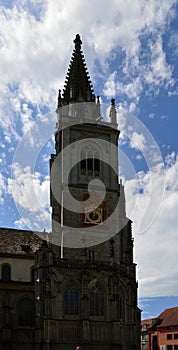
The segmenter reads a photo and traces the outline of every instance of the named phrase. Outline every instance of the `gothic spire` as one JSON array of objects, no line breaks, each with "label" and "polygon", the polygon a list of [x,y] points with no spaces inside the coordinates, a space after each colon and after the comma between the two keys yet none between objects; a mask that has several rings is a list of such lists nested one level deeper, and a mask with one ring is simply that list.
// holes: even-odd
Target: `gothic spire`
[{"label": "gothic spire", "polygon": [[64,86],[63,94],[60,100],[61,105],[65,105],[70,103],[87,102],[95,102],[95,97],[90,79],[87,69],[83,53],[82,54],[81,46],[82,42],[79,34],[77,34],[74,42],[75,46],[72,55],[67,74]]}]

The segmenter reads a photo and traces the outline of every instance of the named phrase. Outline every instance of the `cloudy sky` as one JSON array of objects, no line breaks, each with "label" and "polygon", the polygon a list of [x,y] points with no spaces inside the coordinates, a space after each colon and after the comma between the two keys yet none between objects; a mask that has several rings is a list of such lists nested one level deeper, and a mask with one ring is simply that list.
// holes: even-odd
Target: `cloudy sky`
[{"label": "cloudy sky", "polygon": [[54,152],[54,134],[56,118],[55,112],[58,88],[62,88],[73,48],[73,40],[78,32],[83,39],[83,50],[96,95],[100,95],[103,103],[103,114],[107,109],[111,98],[116,98],[120,136],[120,174],[125,184],[128,216],[134,221],[133,227],[135,242],[135,260],[138,265],[138,273],[140,305],[143,310],[143,318],[155,316],[165,308],[178,303],[178,213],[178,140],[177,136],[178,72],[178,5],[176,0],[104,0],[68,1],[36,0],[26,1],[0,0],[0,69],[1,73],[0,86],[0,184],[0,201],[1,209],[0,226],[39,230],[50,229],[49,186],[49,173],[48,162],[50,154]]}]

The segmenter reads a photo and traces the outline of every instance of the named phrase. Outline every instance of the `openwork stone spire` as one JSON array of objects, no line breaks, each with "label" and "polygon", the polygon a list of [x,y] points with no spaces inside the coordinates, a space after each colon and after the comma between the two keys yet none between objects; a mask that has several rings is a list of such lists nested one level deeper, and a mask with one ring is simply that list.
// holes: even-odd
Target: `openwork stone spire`
[{"label": "openwork stone spire", "polygon": [[84,56],[81,50],[81,46],[82,42],[79,34],[77,34],[74,42],[75,46],[72,55],[67,74],[64,86],[63,95],[58,97],[58,107],[71,103],[88,102],[95,102],[95,97],[92,86],[88,71],[86,65],[85,61]]}]

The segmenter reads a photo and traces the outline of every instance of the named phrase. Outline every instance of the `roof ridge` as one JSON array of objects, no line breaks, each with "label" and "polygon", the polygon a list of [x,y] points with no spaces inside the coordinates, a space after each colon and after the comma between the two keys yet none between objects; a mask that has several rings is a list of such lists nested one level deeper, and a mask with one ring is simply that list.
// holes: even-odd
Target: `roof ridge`
[{"label": "roof ridge", "polygon": [[178,306],[172,306],[174,307],[167,308],[163,310],[160,314],[160,315],[169,310],[176,309],[178,309]]}]

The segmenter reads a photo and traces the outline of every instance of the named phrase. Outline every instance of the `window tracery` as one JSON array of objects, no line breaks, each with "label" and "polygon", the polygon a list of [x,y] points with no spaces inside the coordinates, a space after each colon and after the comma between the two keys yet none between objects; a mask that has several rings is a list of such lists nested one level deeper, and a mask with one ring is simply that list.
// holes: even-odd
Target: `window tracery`
[{"label": "window tracery", "polygon": [[91,288],[90,293],[90,315],[93,316],[104,316],[104,290],[102,286],[98,283],[97,283]]},{"label": "window tracery", "polygon": [[95,176],[99,176],[100,170],[100,157],[97,148],[92,145],[88,145],[86,146],[85,146],[81,153],[80,171],[82,175]]},{"label": "window tracery", "polygon": [[23,327],[34,327],[35,323],[35,306],[34,301],[28,298],[25,298],[18,301],[16,309],[17,309],[17,320],[18,326]]},{"label": "window tracery", "polygon": [[64,292],[64,311],[65,315],[74,315],[74,316],[79,314],[79,292],[76,283],[72,282],[71,282],[69,283],[68,283]]}]

